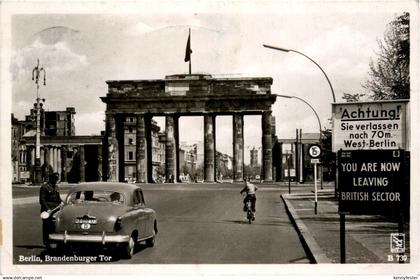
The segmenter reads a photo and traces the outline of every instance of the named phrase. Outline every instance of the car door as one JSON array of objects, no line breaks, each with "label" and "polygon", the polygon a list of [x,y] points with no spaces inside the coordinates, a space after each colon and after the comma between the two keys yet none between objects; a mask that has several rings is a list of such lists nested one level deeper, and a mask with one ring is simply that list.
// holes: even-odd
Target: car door
[{"label": "car door", "polygon": [[148,236],[152,235],[153,225],[153,223],[151,209],[147,208],[145,203],[144,196],[142,190],[139,190],[139,195],[141,204],[143,205],[144,213],[146,217],[145,222],[145,232],[147,235]]},{"label": "car door", "polygon": [[147,237],[147,231],[148,233],[147,227],[147,223],[148,223],[147,219],[147,215],[145,211],[145,207],[143,197],[140,189],[136,189],[134,193],[133,200],[134,198],[134,208],[136,212],[137,217],[136,222],[137,220],[137,226],[139,234],[139,239],[143,239],[143,238]]}]

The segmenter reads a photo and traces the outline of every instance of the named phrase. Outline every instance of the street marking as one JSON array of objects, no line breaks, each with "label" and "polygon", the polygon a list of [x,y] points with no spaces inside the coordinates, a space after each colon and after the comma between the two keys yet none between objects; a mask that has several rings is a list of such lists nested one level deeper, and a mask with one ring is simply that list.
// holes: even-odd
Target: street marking
[{"label": "street marking", "polygon": [[311,210],[312,211],[315,209],[313,208],[298,208],[294,210],[299,211],[306,211]]}]

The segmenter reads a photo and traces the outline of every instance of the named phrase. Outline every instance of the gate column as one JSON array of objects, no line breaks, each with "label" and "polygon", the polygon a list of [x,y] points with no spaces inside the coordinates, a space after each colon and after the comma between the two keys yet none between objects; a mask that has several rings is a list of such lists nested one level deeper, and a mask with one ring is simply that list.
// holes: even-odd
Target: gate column
[{"label": "gate column", "polygon": [[178,127],[178,118],[173,115],[168,115],[165,122],[166,124],[166,147],[165,152],[166,174],[166,182],[172,183],[176,182],[177,178],[177,160],[178,156],[176,153],[177,150],[176,145],[176,136],[178,133],[177,129]]},{"label": "gate column", "polygon": [[233,117],[233,178],[235,182],[239,182],[243,181],[244,146],[244,136],[243,129],[244,125],[243,120],[243,114],[234,114]]},{"label": "gate column", "polygon": [[65,145],[64,144],[61,148],[61,164],[62,166],[61,171],[62,169],[61,177],[61,181],[67,181],[67,146]]},{"label": "gate column", "polygon": [[86,181],[85,176],[85,149],[84,145],[79,145],[79,149],[80,165],[80,182],[84,182]]},{"label": "gate column", "polygon": [[116,117],[112,114],[106,114],[107,121],[106,119],[106,125],[108,149],[108,171],[107,180],[113,182],[119,182],[119,164],[118,157],[119,159],[118,148],[118,143],[116,131]]},{"label": "gate column", "polygon": [[271,111],[265,111],[262,115],[262,172],[263,180],[266,181],[272,181],[273,178],[272,173],[272,143],[271,120]]},{"label": "gate column", "polygon": [[215,115],[204,115],[204,182],[214,182],[215,180]]},{"label": "gate column", "polygon": [[103,149],[102,145],[98,145],[97,148],[97,158],[98,162],[97,171],[98,176],[97,180],[100,181],[104,181],[103,176],[103,166],[102,153],[102,149]]},{"label": "gate column", "polygon": [[137,115],[136,134],[136,181],[142,183],[147,182],[147,152],[146,129],[145,116],[146,115],[142,114]]}]

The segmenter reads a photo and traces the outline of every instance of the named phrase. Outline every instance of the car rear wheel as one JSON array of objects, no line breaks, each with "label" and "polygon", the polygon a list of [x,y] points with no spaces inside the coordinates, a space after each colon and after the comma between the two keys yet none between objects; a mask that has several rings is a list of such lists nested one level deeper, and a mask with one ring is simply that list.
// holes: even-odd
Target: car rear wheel
[{"label": "car rear wheel", "polygon": [[153,236],[151,238],[147,239],[146,240],[146,246],[150,247],[154,247],[155,243],[156,234],[156,230],[154,227],[153,232]]},{"label": "car rear wheel", "polygon": [[134,238],[132,235],[129,240],[125,245],[122,252],[123,253],[123,257],[127,259],[131,259],[132,258],[134,254],[135,244]]}]

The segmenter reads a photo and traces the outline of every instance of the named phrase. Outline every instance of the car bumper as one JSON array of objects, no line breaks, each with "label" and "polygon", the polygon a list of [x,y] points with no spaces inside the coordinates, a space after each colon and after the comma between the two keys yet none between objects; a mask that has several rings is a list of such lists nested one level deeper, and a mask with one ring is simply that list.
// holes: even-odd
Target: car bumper
[{"label": "car bumper", "polygon": [[49,240],[53,242],[60,242],[67,243],[71,242],[90,243],[100,243],[104,244],[111,243],[124,243],[129,241],[130,236],[126,235],[107,235],[103,231],[101,235],[97,234],[92,235],[74,234],[70,234],[66,231],[61,234],[59,233],[49,234]]}]

